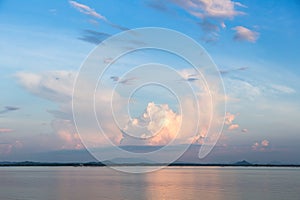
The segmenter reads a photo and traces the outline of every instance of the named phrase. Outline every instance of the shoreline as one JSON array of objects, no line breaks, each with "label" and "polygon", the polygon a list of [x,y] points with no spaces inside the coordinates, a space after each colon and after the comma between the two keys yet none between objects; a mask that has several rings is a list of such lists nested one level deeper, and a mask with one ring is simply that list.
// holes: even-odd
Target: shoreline
[{"label": "shoreline", "polygon": [[24,162],[6,162],[0,163],[0,167],[107,167],[105,166],[110,167],[110,166],[115,167],[123,167],[138,166],[142,167],[143,166],[148,167],[155,166],[186,167],[287,167],[300,168],[300,164],[245,164],[210,164],[188,163],[173,163],[169,164],[163,163],[124,163],[120,164],[112,163],[90,162],[79,163],[75,162],[62,163],[60,162],[36,162],[26,161]]}]

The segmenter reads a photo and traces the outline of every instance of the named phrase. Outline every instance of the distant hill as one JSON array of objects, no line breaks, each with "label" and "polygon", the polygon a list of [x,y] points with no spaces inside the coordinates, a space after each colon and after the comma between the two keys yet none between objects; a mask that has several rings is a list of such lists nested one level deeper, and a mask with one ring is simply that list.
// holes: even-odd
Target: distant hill
[{"label": "distant hill", "polygon": [[198,167],[204,166],[208,166],[231,167],[246,166],[253,167],[300,167],[300,165],[286,164],[279,164],[281,165],[275,164],[253,164],[246,161],[245,160],[241,161],[231,164],[226,164],[218,163],[213,164],[205,163],[207,164],[193,163],[169,163],[171,164],[163,163],[154,163],[149,160],[145,159],[146,160],[137,159],[139,160],[129,160],[131,161],[120,159],[115,159],[114,162],[109,161],[105,162],[86,162],[82,163],[78,162],[38,162],[27,161],[19,162],[5,162],[7,161],[0,162],[0,167],[33,167],[37,166],[44,167],[42,166],[53,167],[61,166],[80,167],[102,167],[107,165],[108,166],[200,166]]},{"label": "distant hill", "polygon": [[232,164],[234,165],[241,166],[252,166],[253,164],[245,160],[241,160],[243,161],[239,161]]},{"label": "distant hill", "polygon": [[148,159],[134,158],[114,158],[114,159],[107,161],[106,161],[101,162],[107,165],[122,164],[155,164],[155,162]]}]

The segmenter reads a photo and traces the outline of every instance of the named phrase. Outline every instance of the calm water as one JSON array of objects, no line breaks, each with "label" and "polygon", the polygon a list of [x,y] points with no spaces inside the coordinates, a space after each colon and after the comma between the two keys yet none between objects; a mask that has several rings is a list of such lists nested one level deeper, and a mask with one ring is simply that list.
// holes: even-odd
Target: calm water
[{"label": "calm water", "polygon": [[169,167],[159,171],[145,174],[128,174],[112,170],[108,168],[90,167],[74,168],[76,167],[25,167],[15,168],[11,167],[9,168],[0,168],[0,200],[7,200],[13,199],[24,200],[34,199],[41,200],[66,200],[121,199],[137,200],[142,199],[153,199],[157,200],[164,199],[198,199],[213,200],[224,199],[228,200],[243,199],[283,199],[287,200],[292,199],[300,199],[300,168],[251,168],[193,167]]}]

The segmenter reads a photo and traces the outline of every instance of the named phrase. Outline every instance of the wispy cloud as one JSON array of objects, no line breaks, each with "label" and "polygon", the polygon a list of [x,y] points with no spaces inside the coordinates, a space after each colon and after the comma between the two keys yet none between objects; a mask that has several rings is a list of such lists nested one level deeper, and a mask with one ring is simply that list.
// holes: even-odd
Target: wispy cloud
[{"label": "wispy cloud", "polygon": [[248,69],[248,67],[238,67],[240,68],[235,68],[223,70],[218,71],[223,75],[233,72],[238,71],[244,71]]},{"label": "wispy cloud", "polygon": [[248,41],[254,43],[256,42],[259,36],[259,33],[251,30],[245,27],[241,26],[237,26],[231,29],[236,31],[234,37],[235,40],[240,41]]},{"label": "wispy cloud", "polygon": [[245,99],[246,96],[247,98],[247,100],[251,100],[252,101],[262,94],[262,87],[244,80],[228,78],[227,77],[224,81],[225,83],[227,94],[228,95],[232,98],[237,99]]},{"label": "wispy cloud", "polygon": [[[106,18],[106,17],[101,14],[97,12],[92,8],[84,4],[79,3],[75,1],[69,1],[70,5],[76,9],[80,12],[86,15],[90,16],[94,18],[102,21],[114,28],[124,31],[124,30],[128,30],[128,28],[122,26],[117,24],[113,23]],[[97,21],[93,21],[94,24]]]},{"label": "wispy cloud", "polygon": [[30,92],[41,97],[52,101],[59,102],[63,102],[70,101],[71,99],[73,84],[74,78],[75,80],[76,73],[69,71],[49,71],[42,74],[38,74],[26,72],[19,72],[15,75],[19,81],[20,84]]},{"label": "wispy cloud", "polygon": [[178,81],[185,81],[192,82],[196,81],[200,79],[199,74],[197,74],[197,72],[193,70],[187,69],[185,69],[181,71],[180,74],[182,77],[183,78]]},{"label": "wispy cloud", "polygon": [[73,1],[69,1],[70,4],[80,12],[87,15],[97,18],[106,22],[108,21],[105,17],[97,12],[93,9],[86,5],[78,3],[79,2]]},{"label": "wispy cloud", "polygon": [[0,128],[0,133],[6,133],[13,132],[13,129],[7,128]]},{"label": "wispy cloud", "polygon": [[19,107],[11,106],[5,106],[4,109],[0,110],[0,114],[2,114],[13,111],[21,109]]},{"label": "wispy cloud", "polygon": [[204,19],[206,20],[204,20],[198,24],[201,26],[201,27],[203,31],[208,32],[218,32],[220,30],[219,26],[213,23],[208,20]]},{"label": "wispy cloud", "polygon": [[92,30],[84,30],[81,37],[77,38],[83,41],[98,45],[100,43],[110,36],[109,34],[102,32],[100,32]]},{"label": "wispy cloud", "polygon": [[146,5],[157,10],[164,11],[164,12],[169,10],[168,6],[166,5],[164,1],[156,0],[150,0],[152,1],[148,1],[147,0]]},{"label": "wispy cloud", "polygon": [[121,79],[120,77],[116,76],[112,76],[110,77],[114,82],[126,85],[130,85],[131,84],[137,79],[136,77],[132,77]]},{"label": "wispy cloud", "polygon": [[269,86],[272,86],[270,87],[281,93],[292,94],[297,92],[294,90],[294,89],[287,86],[281,85],[273,84]]}]

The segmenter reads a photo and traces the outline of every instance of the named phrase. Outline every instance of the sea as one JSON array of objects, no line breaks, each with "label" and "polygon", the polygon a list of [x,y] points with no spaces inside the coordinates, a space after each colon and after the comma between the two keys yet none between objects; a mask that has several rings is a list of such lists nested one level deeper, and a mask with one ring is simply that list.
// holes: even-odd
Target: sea
[{"label": "sea", "polygon": [[139,174],[133,174],[117,171],[108,167],[0,167],[0,199],[3,200],[109,200],[141,200],[145,199],[162,200],[187,200],[191,199],[204,200],[269,200],[300,200],[300,168],[272,167],[167,167],[154,172]]}]

